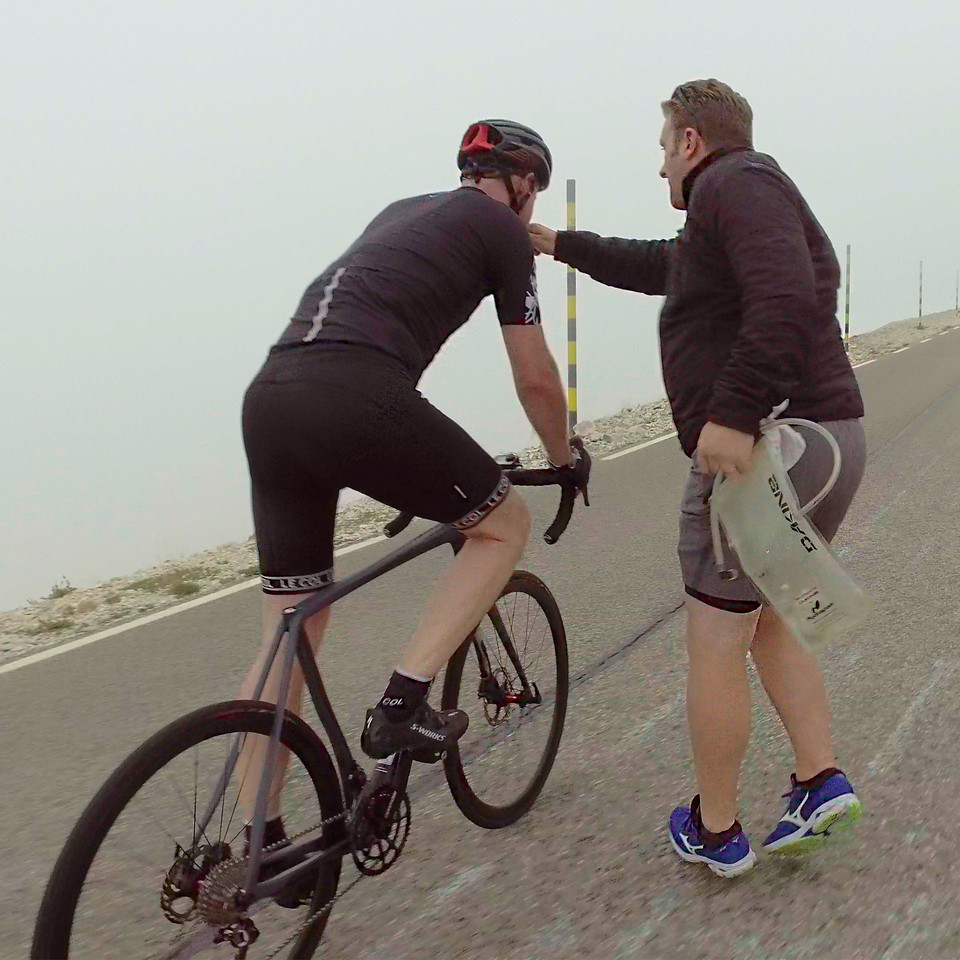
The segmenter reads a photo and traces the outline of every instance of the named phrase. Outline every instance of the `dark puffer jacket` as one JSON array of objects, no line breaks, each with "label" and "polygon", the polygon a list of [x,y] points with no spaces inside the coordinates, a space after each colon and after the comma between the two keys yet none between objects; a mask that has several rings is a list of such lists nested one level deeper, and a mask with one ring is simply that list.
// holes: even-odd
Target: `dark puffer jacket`
[{"label": "dark puffer jacket", "polygon": [[864,410],[859,388],[843,345],[836,314],[840,269],[831,243],[794,184],[771,157],[744,148],[713,152],[686,177],[687,220],[675,240],[645,241],[604,238],[582,231],[558,233],[555,256],[605,284],[654,295],[667,295],[660,317],[660,340],[663,375],[682,449],[690,457],[707,420],[751,434],[776,405],[789,398],[788,415],[820,422],[863,417]]}]

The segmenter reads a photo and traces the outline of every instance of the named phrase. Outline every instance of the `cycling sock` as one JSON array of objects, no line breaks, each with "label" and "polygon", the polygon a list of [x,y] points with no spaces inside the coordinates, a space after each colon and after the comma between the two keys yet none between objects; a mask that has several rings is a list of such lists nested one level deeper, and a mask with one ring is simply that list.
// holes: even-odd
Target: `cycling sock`
[{"label": "cycling sock", "polygon": [[797,787],[810,790],[816,789],[823,785],[831,776],[842,773],[842,771],[834,767],[829,767],[809,779],[801,781],[795,778]]},{"label": "cycling sock", "polygon": [[[265,822],[263,845],[267,847],[286,839],[287,839],[281,816]],[[252,831],[252,825],[248,823],[244,826],[245,842],[245,849],[248,850]]]},{"label": "cycling sock", "polygon": [[427,697],[431,681],[425,681],[407,676],[395,670],[392,675],[383,696],[378,704],[387,720],[394,723],[406,721]]},{"label": "cycling sock", "polygon": [[724,830],[716,833],[709,830],[703,825],[700,807],[699,795],[697,795],[691,805],[691,812],[701,840],[705,848],[709,850],[717,849],[736,837],[743,830],[738,820],[734,820],[733,824]]}]

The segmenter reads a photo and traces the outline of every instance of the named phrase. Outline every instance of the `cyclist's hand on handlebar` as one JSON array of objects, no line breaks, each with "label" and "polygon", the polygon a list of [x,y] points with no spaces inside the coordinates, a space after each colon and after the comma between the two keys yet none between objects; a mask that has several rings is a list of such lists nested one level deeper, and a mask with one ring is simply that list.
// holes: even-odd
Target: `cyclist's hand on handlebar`
[{"label": "cyclist's hand on handlebar", "polygon": [[563,476],[568,478],[577,489],[577,492],[583,494],[585,505],[589,506],[589,501],[587,489],[592,465],[592,460],[580,437],[574,436],[570,441],[572,460],[571,464],[558,466],[550,461],[550,466]]}]

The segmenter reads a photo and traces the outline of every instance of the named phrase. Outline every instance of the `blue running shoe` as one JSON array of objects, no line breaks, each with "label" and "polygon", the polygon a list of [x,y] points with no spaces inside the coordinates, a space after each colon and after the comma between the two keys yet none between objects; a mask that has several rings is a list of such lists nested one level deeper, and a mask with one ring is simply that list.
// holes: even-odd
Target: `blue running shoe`
[{"label": "blue running shoe", "polygon": [[719,846],[707,848],[701,837],[699,810],[699,794],[689,806],[677,806],[670,815],[669,828],[670,841],[675,851],[684,861],[705,863],[714,874],[724,878],[736,877],[750,870],[755,864],[757,859],[738,821],[722,835],[723,841]]},{"label": "blue running shoe", "polygon": [[791,789],[783,796],[787,798],[785,811],[777,826],[764,841],[763,850],[780,853],[806,853],[820,848],[831,831],[843,830],[857,821],[862,813],[862,806],[849,781],[839,769],[831,768],[802,785],[791,774]]}]

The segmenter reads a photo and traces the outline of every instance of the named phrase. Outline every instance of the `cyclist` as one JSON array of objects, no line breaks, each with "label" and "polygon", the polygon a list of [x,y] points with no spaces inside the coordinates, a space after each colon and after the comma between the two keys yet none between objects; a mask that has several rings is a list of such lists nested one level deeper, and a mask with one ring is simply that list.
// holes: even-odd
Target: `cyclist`
[{"label": "cyclist", "polygon": [[[457,189],[399,200],[382,211],[355,242],[308,287],[288,325],[245,394],[242,431],[251,475],[253,511],[263,592],[263,646],[240,691],[250,697],[284,610],[333,580],[333,526],[339,493],[346,486],[422,518],[457,525],[466,542],[438,585],[379,702],[367,714],[360,745],[368,755],[381,759],[403,748],[440,753],[465,733],[468,717],[461,711],[436,711],[426,702],[430,682],[496,599],[524,549],[530,526],[529,510],[495,461],[461,428],[417,392],[417,381],[449,336],[465,323],[486,295],[493,295],[519,400],[554,466],[567,470],[582,484],[589,474],[589,458],[570,447],[564,389],[541,327],[532,245],[527,232],[536,197],[549,184],[553,158],[536,131],[509,120],[485,120],[471,125],[462,138],[457,159],[462,181]],[[266,744],[248,749],[243,758],[241,802],[251,818]],[[284,838],[278,797],[286,759],[283,753],[272,783],[265,843]],[[315,651],[328,621],[329,609],[305,622],[307,638]],[[286,708],[300,712],[303,676],[296,667]],[[280,663],[276,661],[261,699],[277,700]]]}]

